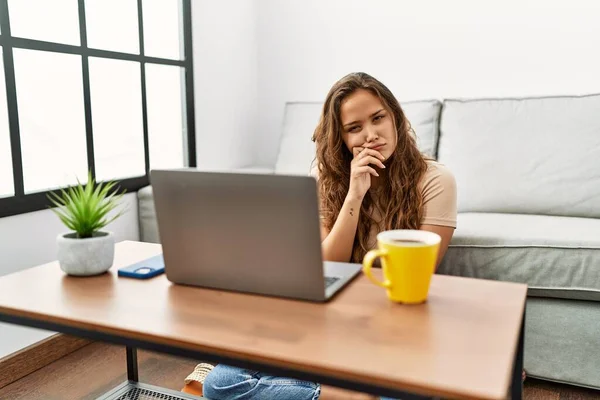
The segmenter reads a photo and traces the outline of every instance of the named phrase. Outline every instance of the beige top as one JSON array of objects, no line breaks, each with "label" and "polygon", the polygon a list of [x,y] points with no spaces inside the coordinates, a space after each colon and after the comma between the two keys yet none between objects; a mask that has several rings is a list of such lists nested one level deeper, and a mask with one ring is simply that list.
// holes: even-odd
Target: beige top
[{"label": "beige top", "polygon": [[[421,225],[435,225],[456,228],[457,218],[456,183],[453,175],[449,169],[444,165],[432,160],[427,160],[428,168],[423,177],[420,185],[422,189],[423,199],[423,217],[421,221]],[[371,226],[369,241],[368,242],[369,248],[373,249],[377,247],[377,241],[376,236],[382,229],[379,225]],[[375,209],[373,217],[376,221],[381,221],[381,216]]]},{"label": "beige top", "polygon": [[[456,228],[457,220],[457,192],[455,179],[452,173],[445,165],[432,160],[427,160],[428,168],[422,179],[421,184],[423,196],[423,205],[424,209],[423,218],[420,224],[444,226]],[[380,228],[376,226],[372,226],[371,231],[371,236],[369,242],[372,248],[376,247],[376,235],[380,232]],[[315,167],[310,174],[318,178],[318,173]],[[376,221],[382,218],[378,215],[372,215]]]},{"label": "beige top", "polygon": [[444,165],[434,161],[427,161],[429,167],[422,180],[422,189],[424,205],[424,215],[421,224],[445,226],[456,228],[457,218],[457,192],[455,178],[449,169]]}]

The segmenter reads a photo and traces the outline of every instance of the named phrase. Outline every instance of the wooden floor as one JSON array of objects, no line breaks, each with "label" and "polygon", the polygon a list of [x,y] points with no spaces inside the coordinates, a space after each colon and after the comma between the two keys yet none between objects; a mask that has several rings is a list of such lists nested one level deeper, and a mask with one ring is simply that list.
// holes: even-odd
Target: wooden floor
[{"label": "wooden floor", "polygon": [[532,379],[529,379],[525,381],[524,400],[595,400],[600,399],[600,391],[550,382]]},{"label": "wooden floor", "polygon": [[[0,389],[0,399],[21,400],[81,400],[94,399],[126,380],[126,361],[124,348],[100,343],[93,343],[5,387]],[[177,390],[181,389],[184,379],[193,369],[197,362],[190,360],[143,351],[138,351],[139,377],[141,382]],[[585,400],[600,399],[600,392],[576,387],[529,379],[525,383],[524,399],[529,400]]]},{"label": "wooden floor", "polygon": [[[0,390],[0,399],[21,400],[67,400],[94,399],[127,380],[126,373],[126,357],[124,348],[96,342],[86,346],[39,370],[1,389]],[[143,351],[138,351],[138,368],[140,381],[146,383],[177,390],[181,389],[184,384],[183,380],[194,368],[197,362],[190,360]]]}]

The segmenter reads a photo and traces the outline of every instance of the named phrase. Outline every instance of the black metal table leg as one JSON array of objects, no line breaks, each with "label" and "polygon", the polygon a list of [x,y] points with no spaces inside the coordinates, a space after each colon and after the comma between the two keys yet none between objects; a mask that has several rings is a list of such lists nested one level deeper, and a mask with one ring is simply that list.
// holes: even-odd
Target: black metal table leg
[{"label": "black metal table leg", "polygon": [[525,318],[525,311],[524,309],[522,320],[516,354],[513,370],[513,374],[511,388],[511,400],[522,400],[523,385],[522,376],[523,368],[524,346]]},{"label": "black metal table leg", "polygon": [[128,380],[130,381],[139,382],[138,376],[137,353],[137,349],[133,347],[127,346],[126,345],[127,366],[127,370]]}]

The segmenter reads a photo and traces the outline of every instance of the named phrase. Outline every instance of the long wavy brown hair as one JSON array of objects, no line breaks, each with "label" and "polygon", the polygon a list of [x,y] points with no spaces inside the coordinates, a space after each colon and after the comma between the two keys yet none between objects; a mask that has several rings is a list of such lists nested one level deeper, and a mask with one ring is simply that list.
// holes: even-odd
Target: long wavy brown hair
[{"label": "long wavy brown hair", "polygon": [[[398,101],[387,87],[376,79],[365,73],[351,73],[334,84],[327,95],[320,118],[312,139],[316,144],[316,154],[315,161],[318,168],[321,217],[326,228],[331,230],[339,214],[349,189],[350,179],[350,166],[353,156],[343,141],[340,111],[342,103],[348,96],[360,89],[367,90],[379,98],[384,107],[392,114],[397,136],[397,145],[393,153],[386,161],[387,178],[382,183],[376,195],[370,190],[363,200],[351,257],[351,262],[361,262],[369,247],[370,230],[373,225],[378,225],[379,230],[404,229],[419,229],[422,216],[422,195],[419,184],[427,168],[426,160],[417,147],[415,135]],[[382,216],[382,221],[375,221],[372,214],[376,207]]]}]

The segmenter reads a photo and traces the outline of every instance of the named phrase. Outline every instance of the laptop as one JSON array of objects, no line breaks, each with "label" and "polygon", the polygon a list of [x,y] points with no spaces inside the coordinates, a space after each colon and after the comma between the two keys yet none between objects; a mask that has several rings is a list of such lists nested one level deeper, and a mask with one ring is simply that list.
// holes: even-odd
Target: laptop
[{"label": "laptop", "polygon": [[360,272],[361,264],[330,262],[323,262],[322,257],[316,180],[312,177],[199,171],[195,169],[152,170],[150,174],[160,238],[163,248],[166,276],[172,283],[320,302],[328,301]]}]

